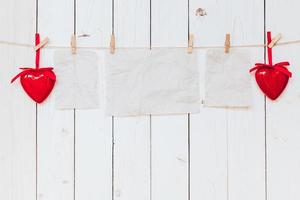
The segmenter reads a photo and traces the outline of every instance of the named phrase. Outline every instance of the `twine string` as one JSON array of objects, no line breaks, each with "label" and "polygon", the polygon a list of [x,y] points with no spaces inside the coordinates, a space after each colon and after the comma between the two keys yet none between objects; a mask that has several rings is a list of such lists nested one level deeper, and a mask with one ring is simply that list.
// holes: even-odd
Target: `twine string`
[{"label": "twine string", "polygon": [[[0,45],[5,45],[23,47],[34,48],[34,46],[29,44],[24,43],[20,43],[7,41],[1,41],[0,39]],[[253,48],[266,47],[266,45],[262,44],[248,44],[244,45],[233,45],[229,47],[231,48]],[[277,46],[284,46],[296,44],[300,44],[300,40],[290,40],[292,41],[280,42],[275,45]],[[93,49],[97,50],[102,49],[109,49],[109,47],[97,46],[79,46],[76,48],[81,49]],[[209,49],[220,48],[224,48],[224,45],[218,45],[214,46],[195,46],[192,48],[199,49]],[[48,49],[65,49],[72,48],[69,46],[64,46],[52,45],[48,45],[43,48]],[[119,49],[138,48],[147,48],[145,47],[119,47]],[[167,48],[187,48],[185,47],[179,47],[173,46],[175,47],[164,47]],[[152,47],[155,48],[157,47]]]}]

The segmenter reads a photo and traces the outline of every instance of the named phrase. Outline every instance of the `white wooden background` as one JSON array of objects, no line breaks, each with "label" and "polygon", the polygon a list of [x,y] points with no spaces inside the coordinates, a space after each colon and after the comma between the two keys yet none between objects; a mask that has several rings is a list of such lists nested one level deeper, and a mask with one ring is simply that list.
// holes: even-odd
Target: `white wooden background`
[{"label": "white wooden background", "polygon": [[[22,66],[33,66],[34,54],[31,48],[0,45],[0,200],[164,200],[168,199],[177,200],[300,200],[300,124],[298,118],[300,114],[300,71],[299,44],[274,48],[275,61],[289,60],[292,64],[291,69],[294,73],[286,92],[278,102],[273,103],[262,96],[253,80],[254,106],[249,110],[201,108],[199,115],[147,116],[130,118],[104,117],[102,99],[100,110],[80,110],[60,111],[54,109],[54,92],[44,104],[36,106],[24,93],[19,83],[9,84],[10,80]],[[231,33],[233,44],[263,44],[265,30],[272,30],[274,34],[281,32],[284,36],[283,41],[300,39],[300,28],[295,21],[300,17],[298,0],[145,0],[40,0],[0,0],[0,40],[4,40],[33,44],[35,30],[40,31],[41,37],[48,36],[52,45],[69,45],[71,33],[87,34],[91,37],[78,38],[78,45],[91,46],[108,46],[111,33],[115,32],[117,47],[149,47],[187,46],[188,33],[193,33],[196,39],[195,46],[220,45],[224,43],[225,33]],[[55,49],[44,49],[42,53],[42,65],[49,66],[53,64],[52,56]],[[264,48],[252,48],[253,57],[252,62],[264,62]],[[205,57],[205,50],[197,50],[201,61],[201,76],[203,76]],[[195,10],[200,7],[206,9],[207,17],[195,17]],[[103,65],[99,75],[103,81]],[[103,57],[103,51],[98,50],[99,57]]]}]

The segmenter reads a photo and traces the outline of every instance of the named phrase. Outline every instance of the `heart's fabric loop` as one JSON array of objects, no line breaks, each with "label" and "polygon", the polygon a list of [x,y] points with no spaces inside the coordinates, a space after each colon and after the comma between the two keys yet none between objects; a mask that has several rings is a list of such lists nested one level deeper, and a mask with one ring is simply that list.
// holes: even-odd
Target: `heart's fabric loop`
[{"label": "heart's fabric loop", "polygon": [[260,63],[256,63],[255,66],[256,67],[251,68],[250,71],[251,72],[255,71],[260,69],[267,68],[271,69],[272,68],[277,70],[281,72],[287,76],[290,77],[292,77],[292,73],[285,67],[290,65],[289,62],[279,62],[281,63],[277,63],[274,65]]},{"label": "heart's fabric loop", "polygon": [[271,33],[269,30],[267,33],[267,45],[268,43],[267,48],[267,53],[269,65],[271,65],[272,67],[273,63],[272,48],[271,48],[268,46],[271,42],[272,40]]},{"label": "heart's fabric loop", "polygon": [[[18,78],[25,75],[31,72],[36,71],[45,72],[49,78],[55,81],[56,79],[56,78],[55,74],[51,73],[47,73],[47,71],[51,71],[54,69],[51,67],[43,68],[39,68],[40,66],[40,47],[37,51],[36,49],[35,64],[35,68],[19,68],[23,71],[16,75],[11,81],[12,84]],[[38,45],[40,42],[40,35],[41,34],[37,33],[35,35],[35,45]]]},{"label": "heart's fabric loop", "polygon": [[[38,69],[40,65],[40,47],[37,51],[36,49],[35,63],[36,69]],[[35,36],[35,46],[37,46],[40,42],[40,37],[39,33],[36,33]]]},{"label": "heart's fabric loop", "polygon": [[19,79],[17,78],[21,77],[32,72],[38,71],[43,72],[45,72],[45,76],[46,75],[51,79],[55,81],[56,81],[56,77],[54,73],[46,73],[53,70],[53,68],[52,67],[48,67],[46,68],[38,68],[40,69],[32,68],[19,68],[23,70],[23,71],[16,75],[11,81],[12,84],[16,79]]},{"label": "heart's fabric loop", "polygon": [[[272,68],[281,72],[287,76],[290,77],[292,77],[292,73],[285,67],[290,65],[288,61],[276,63],[277,64],[273,65],[272,54],[272,48],[267,47],[267,52],[269,64],[261,63],[256,63],[254,67],[250,69],[250,72],[252,72],[260,69],[267,68],[271,69]],[[268,44],[270,44],[272,39],[271,36],[271,32],[267,32],[267,40]]]},{"label": "heart's fabric loop", "polygon": [[[25,75],[33,71],[39,70],[44,71],[44,72],[53,70],[54,69],[50,67],[48,68],[39,68],[40,66],[40,47],[35,53],[35,68],[19,68],[23,70],[24,70],[15,76],[11,81],[12,84],[18,78]],[[35,45],[37,46],[40,42],[40,35],[41,34],[37,33],[35,35]],[[50,78],[55,81],[56,79],[55,74],[53,77],[52,73],[48,73]]]}]

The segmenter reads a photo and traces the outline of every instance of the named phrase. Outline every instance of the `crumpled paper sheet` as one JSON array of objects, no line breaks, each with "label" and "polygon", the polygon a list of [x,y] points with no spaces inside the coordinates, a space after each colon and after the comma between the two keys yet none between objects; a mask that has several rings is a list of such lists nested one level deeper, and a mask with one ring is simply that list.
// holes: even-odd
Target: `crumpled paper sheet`
[{"label": "crumpled paper sheet", "polygon": [[95,52],[83,51],[79,51],[78,50],[76,54],[72,54],[70,50],[63,51],[56,51],[54,54],[55,71],[57,75],[57,77],[55,107],[59,109],[91,109],[98,108],[99,104],[99,100],[98,77],[99,76],[98,69],[98,57]]},{"label": "crumpled paper sheet", "polygon": [[194,113],[199,111],[199,75],[196,54],[188,54],[185,48],[156,48],[151,50],[147,49],[119,49],[113,54],[106,53],[105,63],[106,89],[107,94],[106,101],[106,112],[108,115],[121,116],[131,116],[151,114],[167,114]]},{"label": "crumpled paper sheet", "polygon": [[247,50],[234,49],[230,49],[230,52],[226,54],[223,49],[212,49],[207,51],[206,58],[205,81],[205,96],[204,105],[212,107],[235,107],[246,108],[250,106],[252,102],[251,85],[251,77],[249,73],[249,69],[251,66],[250,52]]}]

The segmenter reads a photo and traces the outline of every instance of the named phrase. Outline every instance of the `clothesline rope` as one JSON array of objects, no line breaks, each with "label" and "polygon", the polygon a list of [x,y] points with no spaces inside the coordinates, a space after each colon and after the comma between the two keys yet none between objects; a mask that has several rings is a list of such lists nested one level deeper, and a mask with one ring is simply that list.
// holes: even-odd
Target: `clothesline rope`
[{"label": "clothesline rope", "polygon": [[[6,41],[1,41],[0,39],[0,44],[13,46],[26,47],[33,48],[34,46],[29,44],[12,42]],[[231,48],[249,48],[264,47],[267,45],[261,44],[252,44],[248,45],[233,45],[229,47]],[[295,44],[300,44],[300,40],[291,40],[293,41],[279,42],[275,45],[277,46],[283,46]],[[109,49],[109,47],[91,46],[79,46],[76,48],[81,49],[93,49],[97,50],[102,49]],[[207,49],[220,48],[224,48],[224,45],[218,45],[220,46],[215,45],[217,46],[195,46],[192,48],[197,49]],[[52,45],[48,45],[43,48],[50,49],[67,49],[71,47],[69,46],[62,46]],[[148,48],[146,47],[118,47],[118,49],[131,48]],[[175,47],[164,47],[167,48],[187,48],[185,47],[179,47],[173,46]],[[152,47],[155,48],[160,48],[158,47]]]}]

